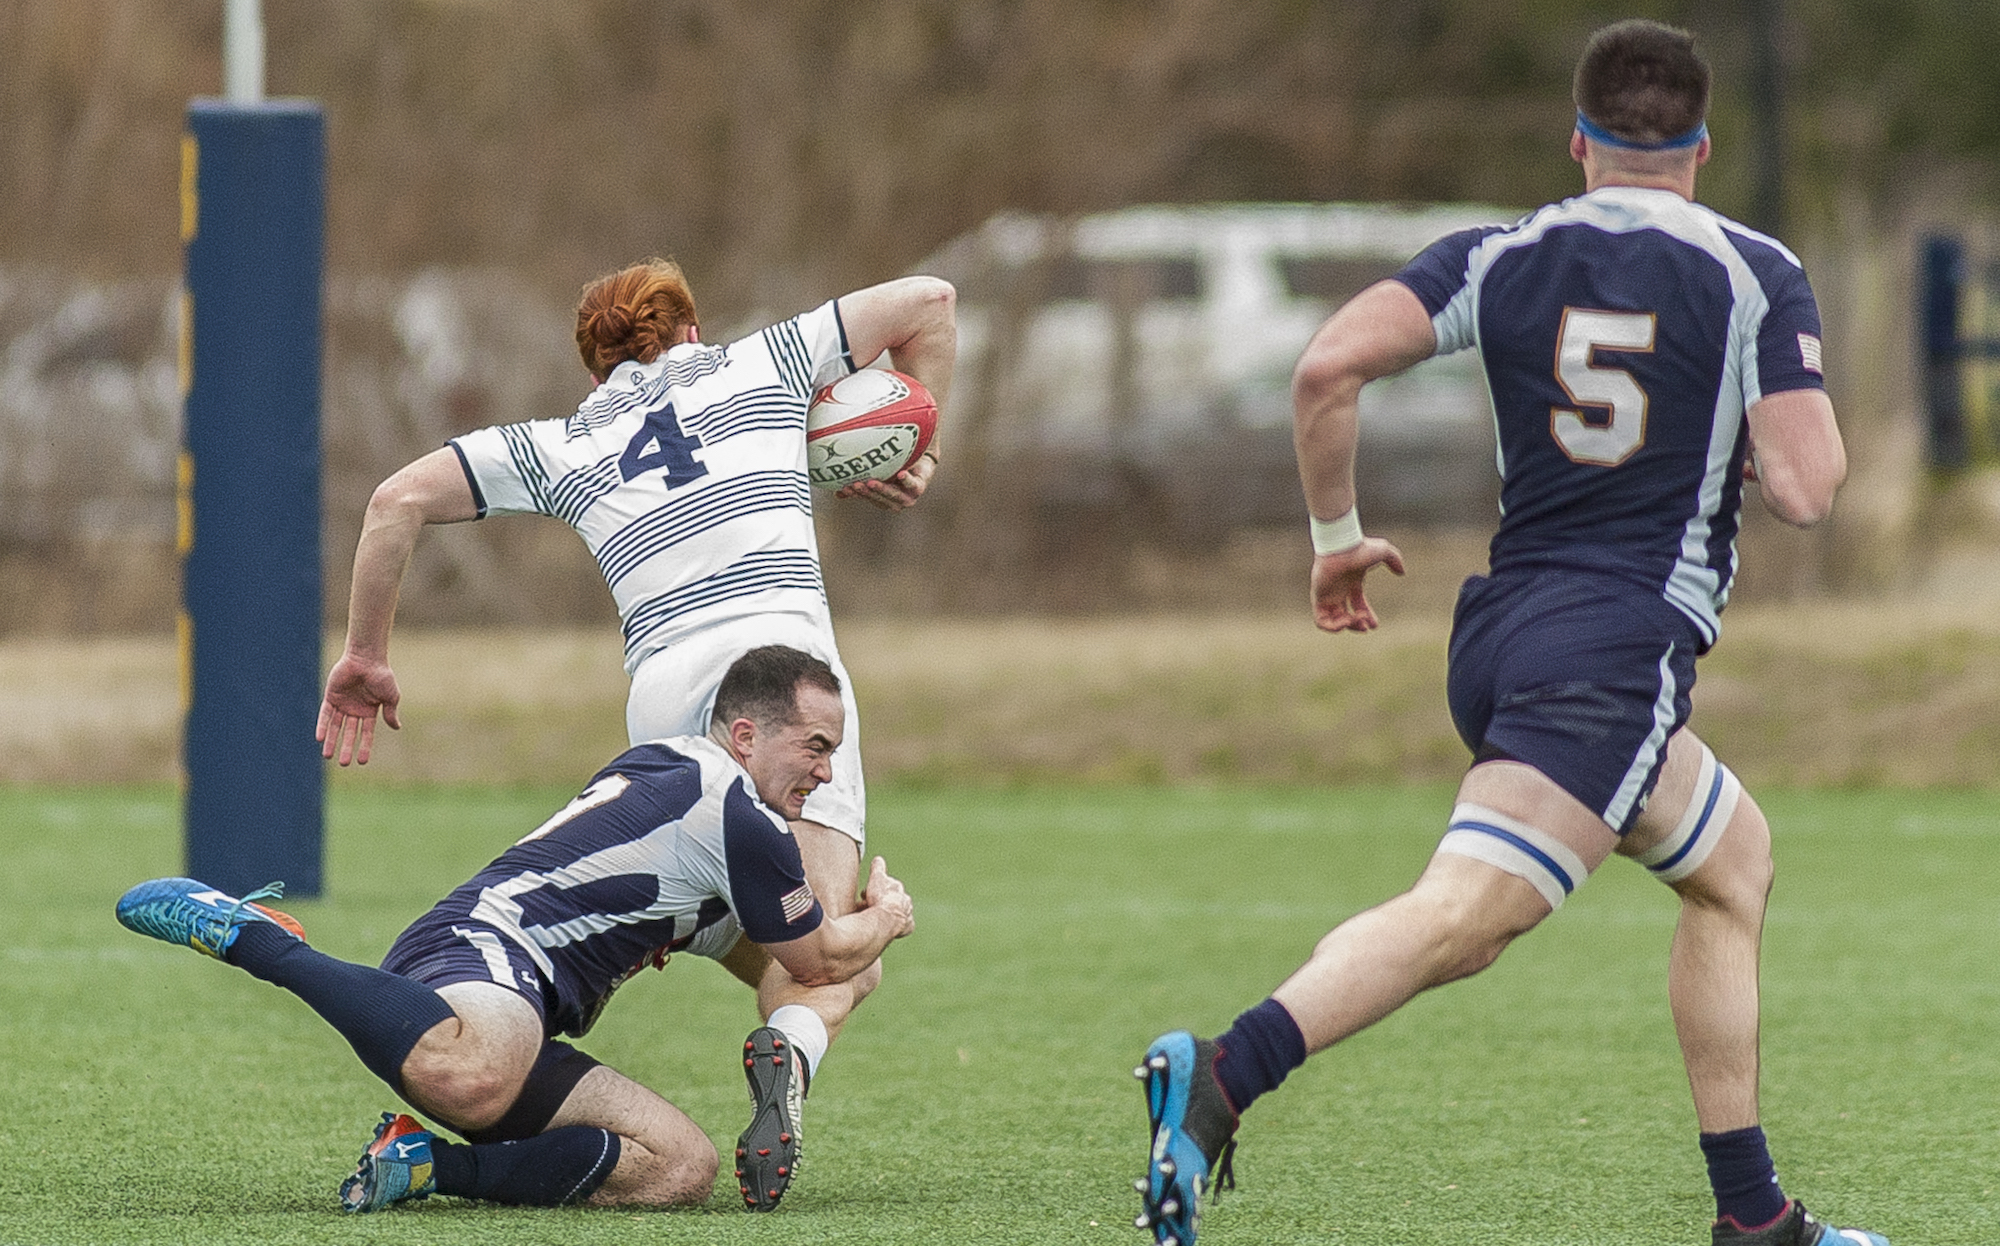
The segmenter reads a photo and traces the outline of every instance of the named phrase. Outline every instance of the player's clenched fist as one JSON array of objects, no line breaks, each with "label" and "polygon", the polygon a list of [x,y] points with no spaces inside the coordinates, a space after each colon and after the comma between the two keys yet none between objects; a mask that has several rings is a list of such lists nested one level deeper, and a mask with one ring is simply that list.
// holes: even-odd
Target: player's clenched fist
[{"label": "player's clenched fist", "polygon": [[900,881],[887,874],[884,859],[879,856],[873,859],[869,879],[863,894],[865,906],[872,909],[878,909],[895,919],[896,939],[906,936],[914,931],[914,910],[913,901]]}]

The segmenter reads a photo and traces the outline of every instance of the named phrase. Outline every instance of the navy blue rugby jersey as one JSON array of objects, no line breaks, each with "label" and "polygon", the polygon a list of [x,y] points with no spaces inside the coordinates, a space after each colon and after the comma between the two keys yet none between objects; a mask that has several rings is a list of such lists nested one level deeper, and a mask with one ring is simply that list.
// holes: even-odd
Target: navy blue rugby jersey
[{"label": "navy blue rugby jersey", "polygon": [[1496,418],[1502,521],[1490,547],[1493,570],[1556,566],[1606,571],[1655,588],[1695,622],[1706,646],[1714,642],[1735,570],[1742,466],[1748,442],[1744,410],[1768,394],[1822,387],[1820,322],[1813,294],[1797,258],[1780,244],[1666,190],[1609,186],[1539,210],[1511,227],[1488,227],[1451,234],[1423,251],[1395,277],[1417,295],[1432,318],[1440,354],[1476,346],[1483,361]]},{"label": "navy blue rugby jersey", "polygon": [[748,774],[723,749],[704,737],[681,737],[636,746],[604,767],[580,795],[452,894],[439,908],[491,925],[529,953],[547,986],[550,1030],[582,1034],[614,990],[635,971],[677,950],[720,959],[742,935],[763,944],[787,942],[817,930],[824,914],[805,877],[800,852],[783,816],[760,801]]}]

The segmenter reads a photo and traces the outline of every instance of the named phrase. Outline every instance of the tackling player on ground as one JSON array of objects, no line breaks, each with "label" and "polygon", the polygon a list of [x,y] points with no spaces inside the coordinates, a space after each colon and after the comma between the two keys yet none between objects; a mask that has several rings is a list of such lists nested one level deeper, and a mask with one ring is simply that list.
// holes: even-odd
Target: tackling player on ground
[{"label": "tackling player on ground", "polygon": [[[435,1193],[534,1207],[568,1204],[665,1206],[706,1201],[718,1168],[716,1149],[688,1117],[660,1096],[556,1038],[585,1035],[622,983],[677,951],[714,958],[755,986],[775,962],[801,983],[835,986],[872,971],[887,944],[914,929],[911,899],[876,857],[862,902],[838,917],[824,911],[807,883],[799,847],[787,824],[830,775],[845,716],[839,679],[825,662],[798,650],[769,645],[746,654],[727,670],[708,733],[639,745],[612,762],[572,801],[403,932],[378,969],[338,960],[309,947],[296,921],[255,901],[276,896],[275,887],[237,900],[189,879],[160,879],[133,887],[117,904],[117,918],[132,930],[207,953],[298,995],[347,1039],[366,1066],[406,1100],[467,1139],[445,1142],[407,1115],[388,1113],[340,1194],[344,1211],[368,1212]],[[741,1054],[758,1108],[732,1165],[746,1206],[774,1205],[798,1161],[797,1114],[805,1083],[788,1075],[792,1049],[779,1031],[756,1030]]]},{"label": "tackling player on ground", "polygon": [[1780,245],[1693,203],[1696,170],[1708,157],[1708,69],[1684,31],[1633,20],[1597,32],[1577,69],[1571,155],[1583,166],[1587,192],[1504,227],[1452,234],[1344,306],[1314,336],[1295,372],[1296,445],[1317,551],[1310,582],[1318,626],[1332,632],[1376,627],[1362,584],[1373,567],[1404,568],[1390,543],[1364,536],[1353,507],[1358,394],[1365,383],[1467,345],[1479,349],[1495,405],[1504,515],[1491,547],[1491,573],[1465,583],[1453,622],[1448,691],[1454,722],[1474,756],[1440,846],[1411,890],[1344,923],[1322,939],[1307,963],[1213,1042],[1177,1030],[1154,1042],[1141,1067],[1154,1132],[1140,1220],[1163,1243],[1193,1246],[1200,1193],[1227,1184],[1239,1115],[1309,1057],[1390,1014],[1420,991],[1476,973],[1552,912],[1611,853],[1634,857],[1682,899],[1669,967],[1669,994],[1717,1207],[1714,1246],[1887,1246],[1879,1234],[1824,1226],[1781,1191],[1758,1119],[1758,957],[1772,862],[1767,821],[1734,777],[1687,727],[1696,656],[1713,645],[1733,575],[1742,478],[1753,469],[1767,508],[1799,527],[1823,520],[1845,475],[1844,452],[1822,381],[1818,309],[1796,258]]},{"label": "tackling player on ground", "polygon": [[[317,730],[327,758],[367,762],[378,714],[397,728],[400,694],[387,651],[402,577],[423,527],[513,513],[549,514],[570,524],[594,554],[621,613],[630,686],[626,724],[631,744],[704,732],[723,671],[757,645],[785,644],[819,656],[845,681],[823,588],[806,467],[805,414],[814,390],[886,355],[945,405],[956,358],[955,292],[941,279],[912,276],[854,292],[724,347],[702,344],[692,295],[678,266],[657,259],[613,273],[585,287],[576,313],[578,352],[597,386],[570,417],[472,431],[405,467],[379,486],[369,504],[356,554],[345,652],[330,672]],[[847,689],[843,735],[829,782],[816,789],[792,825],[814,895],[836,917],[853,907],[865,838],[865,798],[856,707]],[[776,961],[757,988],[759,1014],[790,1041],[784,1076],[808,1084],[851,1011],[880,982],[879,966],[834,986],[801,983]],[[894,512],[917,502],[938,464],[931,451],[889,481],[858,481],[839,491]]]}]

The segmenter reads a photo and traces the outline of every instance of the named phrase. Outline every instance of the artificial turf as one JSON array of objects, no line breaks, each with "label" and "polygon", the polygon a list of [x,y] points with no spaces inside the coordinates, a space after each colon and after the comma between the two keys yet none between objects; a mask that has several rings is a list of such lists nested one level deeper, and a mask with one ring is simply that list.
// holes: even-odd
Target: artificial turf
[{"label": "artificial turf", "polygon": [[[391,1096],[318,1018],[284,994],[210,960],[128,934],[112,920],[111,903],[131,882],[179,870],[177,802],[169,789],[0,789],[0,1243],[1082,1242],[1139,1245],[1130,1180],[1143,1169],[1144,1110],[1129,1070],[1152,1036],[1176,1025],[1211,1033],[1269,991],[1332,923],[1406,886],[1429,852],[1450,799],[1448,788],[1306,789],[1087,787],[1014,790],[892,789],[873,793],[870,843],[917,898],[918,933],[890,950],[885,982],[838,1043],[813,1087],[804,1173],[775,1216],[742,1214],[726,1181],[706,1209],[688,1212],[522,1211],[441,1199],[367,1218],[341,1218],[332,1195]],[[1303,1069],[1246,1117],[1236,1167],[1241,1186],[1206,1217],[1202,1245],[1704,1243],[1710,1206],[1664,994],[1672,896],[1617,860],[1483,976],[1436,992]],[[1840,1223],[1863,1223],[1911,1246],[1987,1246],[1999,1240],[2000,796],[1880,791],[1765,793],[1780,860],[1765,957],[1764,1116],[1787,1188]],[[385,788],[342,782],[330,804],[328,896],[294,906],[316,944],[340,956],[377,958],[401,925],[563,802],[567,791]],[[712,964],[683,957],[626,985],[585,1048],[673,1098],[725,1147],[745,1122],[747,1101],[732,1052],[754,1019],[749,993]]]}]

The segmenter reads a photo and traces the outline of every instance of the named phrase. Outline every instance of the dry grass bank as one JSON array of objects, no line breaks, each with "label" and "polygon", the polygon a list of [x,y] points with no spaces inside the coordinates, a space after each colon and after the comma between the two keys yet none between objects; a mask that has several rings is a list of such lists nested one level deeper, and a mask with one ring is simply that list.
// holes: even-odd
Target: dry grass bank
[{"label": "dry grass bank", "polygon": [[[1389,625],[1367,637],[1322,637],[1299,615],[966,622],[862,622],[843,629],[843,648],[862,697],[870,775],[877,782],[1010,782],[1048,779],[1349,781],[1447,778],[1465,763],[1442,703],[1445,619],[1433,610],[1393,614]],[[1882,603],[1732,609],[1723,645],[1703,664],[1694,723],[1750,782],[1995,786],[2000,766],[2000,612],[1974,602],[1919,609]],[[577,782],[622,746],[624,685],[614,631],[414,631],[398,638],[405,729],[382,740],[362,782]],[[40,640],[0,642],[0,781],[77,783],[168,779],[176,772],[179,695],[172,642]]]}]

